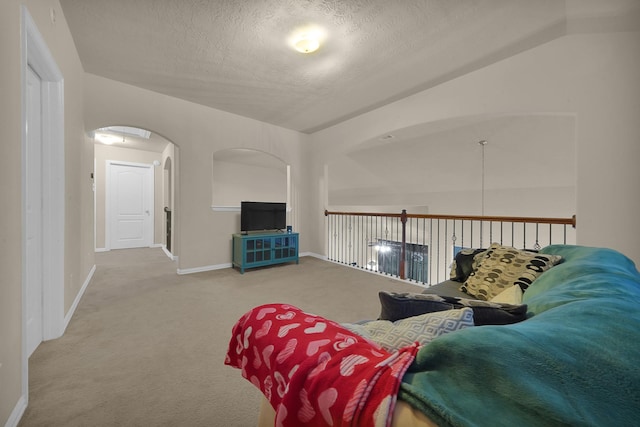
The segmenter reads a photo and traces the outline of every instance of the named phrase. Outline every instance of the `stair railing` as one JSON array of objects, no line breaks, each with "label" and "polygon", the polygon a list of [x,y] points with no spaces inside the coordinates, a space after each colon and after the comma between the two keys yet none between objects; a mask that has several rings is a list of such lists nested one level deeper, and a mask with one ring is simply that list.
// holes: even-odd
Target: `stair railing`
[{"label": "stair railing", "polygon": [[537,250],[551,244],[575,244],[576,217],[566,218],[521,217],[509,216],[481,216],[410,214],[403,209],[401,213],[337,212],[325,210],[327,238],[326,244],[328,260],[426,285],[435,284],[448,278],[451,264],[456,253],[463,248],[485,248],[494,242],[522,249]]}]

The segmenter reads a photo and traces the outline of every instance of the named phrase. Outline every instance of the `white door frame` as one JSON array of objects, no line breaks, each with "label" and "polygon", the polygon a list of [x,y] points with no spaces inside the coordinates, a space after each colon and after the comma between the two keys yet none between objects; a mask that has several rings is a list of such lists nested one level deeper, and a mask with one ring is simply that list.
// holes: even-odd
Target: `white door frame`
[{"label": "white door frame", "polygon": [[147,168],[151,170],[151,178],[150,182],[151,192],[151,200],[149,206],[150,228],[147,232],[150,239],[149,243],[149,247],[153,245],[154,241],[155,219],[155,214],[154,210],[155,204],[155,168],[153,164],[139,163],[124,161],[106,160],[105,187],[105,248],[108,252],[112,248],[111,223],[112,219],[111,192],[113,190],[111,187],[111,167],[114,165],[119,165],[143,168]]},{"label": "white door frame", "polygon": [[44,283],[46,279],[43,275],[43,220],[42,201],[43,197],[42,154],[43,149],[41,125],[42,117],[41,98],[43,90],[41,78],[32,68],[28,66],[27,83],[28,88],[27,99],[27,137],[25,161],[25,170],[23,186],[24,197],[23,201],[25,218],[22,229],[25,235],[23,242],[23,280],[27,295],[27,326],[26,330],[27,346],[27,354],[29,358],[43,340],[43,293]]},{"label": "white door frame", "polygon": [[[26,107],[27,71],[29,66],[41,77],[43,87],[41,104],[42,110],[42,177],[43,255],[42,259],[43,277],[48,279],[43,285],[43,340],[59,338],[64,332],[64,260],[65,244],[64,240],[65,208],[64,123],[64,88],[63,77],[45,42],[24,4],[21,8],[21,35],[22,147],[22,219],[25,224],[26,212],[25,200],[26,164],[26,149],[27,139],[26,130],[27,111]],[[26,353],[26,324],[27,323],[25,273],[27,265],[25,245],[26,231],[22,229],[22,351],[23,355],[22,368],[22,398],[25,404],[28,400],[28,359]]]}]

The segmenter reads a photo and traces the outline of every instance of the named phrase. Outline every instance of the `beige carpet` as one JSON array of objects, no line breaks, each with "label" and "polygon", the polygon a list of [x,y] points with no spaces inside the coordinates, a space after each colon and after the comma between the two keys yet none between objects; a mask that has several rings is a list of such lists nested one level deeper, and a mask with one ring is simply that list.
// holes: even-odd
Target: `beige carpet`
[{"label": "beige carpet", "polygon": [[191,426],[251,427],[256,424],[260,394],[238,371],[223,364],[231,329],[237,319],[255,305],[273,302],[285,302],[340,322],[376,318],[379,312],[378,290],[420,291],[420,287],[310,257],[301,258],[299,265],[289,264],[246,271],[242,276],[237,270],[227,269],[180,276],[176,274],[176,265],[166,257],[161,249],[129,249],[96,254],[97,269],[63,337],[42,343],[29,361],[29,405],[19,426]]}]

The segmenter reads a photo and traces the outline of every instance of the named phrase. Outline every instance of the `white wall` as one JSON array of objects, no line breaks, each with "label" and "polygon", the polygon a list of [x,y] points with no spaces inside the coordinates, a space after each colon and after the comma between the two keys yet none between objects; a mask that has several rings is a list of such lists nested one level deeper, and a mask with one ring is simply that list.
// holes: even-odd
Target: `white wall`
[{"label": "white wall", "polygon": [[[640,169],[636,165],[640,157],[640,128],[636,125],[640,112],[640,33],[635,31],[569,35],[389,105],[312,135],[313,165],[310,171],[315,188],[322,192],[313,198],[314,230],[322,230],[328,189],[324,174],[325,165],[364,142],[382,135],[413,126],[445,119],[471,117],[484,114],[557,114],[574,116],[576,124],[576,209],[579,244],[610,247],[621,251],[640,263],[639,225],[635,214],[640,208],[637,185],[640,180]],[[324,235],[320,231],[309,237],[312,251],[324,254]]]},{"label": "white wall", "polygon": [[[64,79],[64,160],[65,164],[64,237],[64,275],[64,312],[67,316],[94,264],[93,221],[93,199],[91,174],[93,167],[93,144],[86,138],[83,123],[83,70],[58,0],[5,0],[0,3],[0,127],[2,154],[0,158],[0,196],[3,201],[3,212],[0,222],[0,241],[3,246],[3,254],[0,258],[2,277],[0,288],[0,425],[16,422],[28,396],[22,394],[23,375],[21,346],[22,336],[22,207],[21,186],[22,109],[21,90],[22,85],[21,66],[21,6],[26,6]],[[56,15],[55,21],[50,20],[51,10]]]},{"label": "white wall", "polygon": [[241,201],[286,202],[287,198],[287,182],[286,165],[282,162],[279,168],[264,167],[244,164],[236,162],[214,161],[213,170],[213,187],[212,206],[224,206],[239,207]]},{"label": "white wall", "polygon": [[[330,205],[360,204],[377,206],[392,205],[419,205],[428,207],[429,213],[478,215],[483,212],[482,195],[484,187],[485,196],[484,214],[491,215],[570,217],[576,210],[575,190],[576,164],[575,136],[576,124],[573,115],[506,115],[487,117],[476,117],[471,120],[415,128],[408,132],[394,132],[393,138],[369,141],[351,152],[333,157],[328,166],[329,190],[328,199]],[[520,193],[519,203],[513,203],[513,195]],[[479,144],[480,139],[488,142],[483,146]],[[429,131],[439,127],[447,130]]]},{"label": "white wall", "polygon": [[11,415],[22,395],[21,366],[22,299],[21,294],[22,284],[21,265],[22,261],[21,216],[21,90],[20,61],[20,17],[19,0],[0,2],[0,53],[3,59],[0,64],[0,115],[2,122],[0,129],[0,139],[2,143],[2,156],[0,156],[0,192],[3,202],[3,214],[0,220],[0,239],[4,247],[12,249],[3,252],[0,262],[0,267],[3,272],[0,290],[0,365],[0,424],[4,425]]},{"label": "white wall", "polygon": [[[292,211],[290,215],[294,220],[299,217],[298,210],[305,202],[309,192],[300,186],[306,173],[305,160],[302,155],[304,143],[308,140],[308,136],[293,131],[177,99],[89,74],[85,74],[85,118],[87,128],[94,129],[113,123],[125,123],[157,133],[175,144],[179,152],[176,164],[180,172],[176,189],[175,212],[176,250],[179,271],[186,272],[226,265],[231,262],[231,235],[239,229],[237,212],[215,212],[211,210],[213,154],[221,150],[232,148],[255,149],[272,155],[291,165],[292,185]],[[308,233],[302,220],[296,228],[303,235]],[[306,240],[301,238],[301,251],[306,251]]]}]

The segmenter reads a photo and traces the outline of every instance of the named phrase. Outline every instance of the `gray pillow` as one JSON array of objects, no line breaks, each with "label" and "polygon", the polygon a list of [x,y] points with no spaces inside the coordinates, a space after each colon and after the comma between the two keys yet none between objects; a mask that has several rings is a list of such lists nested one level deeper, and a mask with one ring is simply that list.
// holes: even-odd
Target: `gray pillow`
[{"label": "gray pillow", "polygon": [[500,325],[516,323],[526,319],[527,304],[516,305],[471,299],[416,293],[400,293],[380,291],[379,296],[381,307],[380,320],[396,321],[402,319],[427,313],[470,307],[474,312],[474,321],[476,326],[487,325]]},{"label": "gray pillow", "polygon": [[[450,275],[450,279],[459,282],[464,283],[477,266],[478,262],[474,260],[475,256],[479,254],[487,251],[487,249],[471,249],[467,248],[459,251],[454,258],[451,268]],[[482,255],[477,258],[481,259]]]}]

